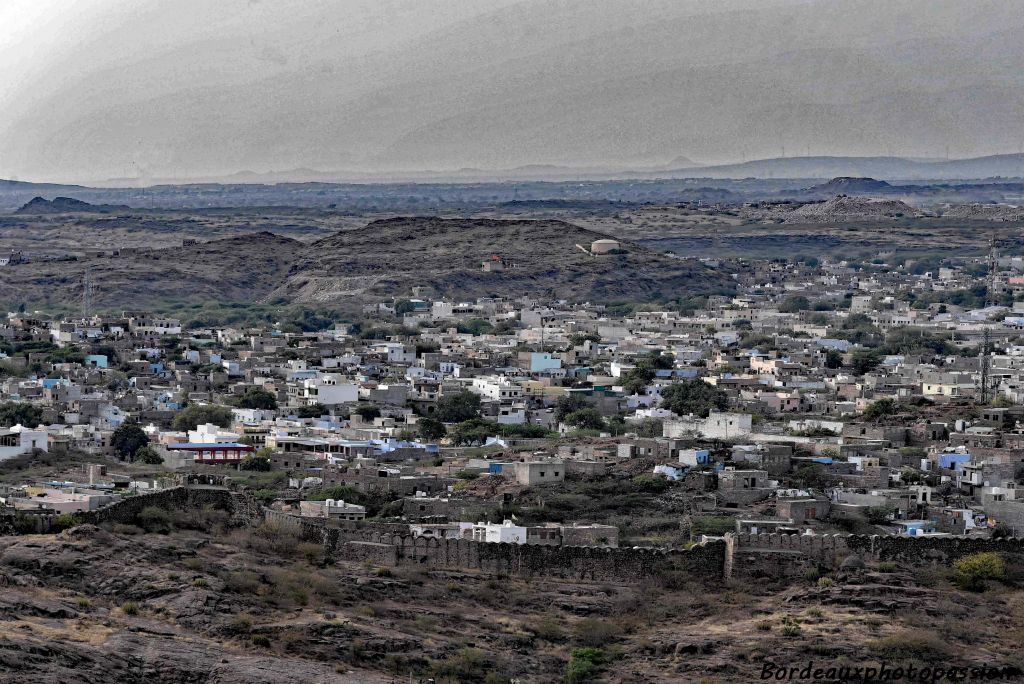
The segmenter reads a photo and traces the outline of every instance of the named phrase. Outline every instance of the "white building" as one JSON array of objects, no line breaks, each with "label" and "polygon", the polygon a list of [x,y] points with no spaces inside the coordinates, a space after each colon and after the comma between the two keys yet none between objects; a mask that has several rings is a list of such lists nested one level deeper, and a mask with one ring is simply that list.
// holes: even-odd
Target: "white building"
[{"label": "white building", "polygon": [[31,453],[33,449],[39,449],[43,451],[48,451],[48,437],[46,431],[36,430],[31,430],[20,425],[16,425],[9,429],[0,431],[0,461]]},{"label": "white building", "polygon": [[521,385],[506,378],[502,377],[491,376],[487,377],[474,378],[471,391],[486,398],[498,401],[515,401],[522,398],[523,390]]},{"label": "white building", "polygon": [[346,403],[353,403],[359,401],[359,390],[358,386],[350,382],[343,376],[336,374],[321,374],[316,377],[303,380],[298,388],[297,403],[307,405],[319,404],[327,406]]},{"label": "white building", "polygon": [[214,424],[210,423],[197,426],[195,430],[188,431],[188,442],[198,444],[225,444],[236,443],[242,435],[225,430]]},{"label": "white building", "polygon": [[502,524],[480,522],[472,526],[472,540],[480,542],[525,544],[527,540],[527,528],[515,525],[511,520],[505,520]]}]

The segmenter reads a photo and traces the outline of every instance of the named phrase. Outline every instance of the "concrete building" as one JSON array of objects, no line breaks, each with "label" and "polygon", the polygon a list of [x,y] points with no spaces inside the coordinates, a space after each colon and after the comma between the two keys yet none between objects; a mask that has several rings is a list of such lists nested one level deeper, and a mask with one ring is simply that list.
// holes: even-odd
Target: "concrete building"
[{"label": "concrete building", "polygon": [[562,482],[565,478],[565,467],[563,461],[545,461],[541,462],[531,462],[513,463],[516,479],[520,484],[529,486]]},{"label": "concrete building", "polygon": [[357,521],[365,519],[366,507],[346,502],[342,500],[329,499],[322,501],[300,501],[300,516],[306,517]]},{"label": "concrete building", "polygon": [[46,431],[31,430],[19,425],[17,425],[9,429],[0,431],[0,461],[30,453],[35,449],[48,451],[48,437]]}]

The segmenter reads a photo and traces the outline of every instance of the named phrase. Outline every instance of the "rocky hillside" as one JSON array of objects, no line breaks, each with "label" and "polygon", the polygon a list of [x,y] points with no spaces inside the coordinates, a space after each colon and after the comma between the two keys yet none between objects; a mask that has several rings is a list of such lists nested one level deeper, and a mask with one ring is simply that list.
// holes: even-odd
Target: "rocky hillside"
[{"label": "rocky hillside", "polygon": [[825,183],[809,187],[806,192],[810,194],[825,194],[831,196],[845,194],[860,194],[884,192],[893,187],[885,181],[864,177],[836,177]]},{"label": "rocky hillside", "polygon": [[76,213],[105,213],[125,211],[131,208],[125,205],[96,205],[76,199],[67,197],[57,197],[53,200],[49,201],[42,197],[36,196],[13,213],[18,214],[53,214]]},{"label": "rocky hillside", "polygon": [[[253,233],[181,247],[127,250],[54,261],[35,260],[0,270],[0,303],[38,307],[79,307],[86,273],[91,281],[93,305],[98,308],[142,308],[170,302],[209,303],[282,301],[354,308],[381,297],[410,295],[412,286],[423,286],[438,294],[468,299],[483,295],[560,297],[583,301],[647,300],[658,295],[713,292],[731,288],[728,278],[696,262],[675,259],[626,241],[621,245],[626,253],[593,257],[576,247],[609,236],[560,221],[401,218],[375,221],[362,228],[343,230],[311,244],[267,232]],[[483,272],[481,263],[496,258],[506,263],[503,271]]]},{"label": "rocky hillside", "polygon": [[[625,253],[592,257],[577,247],[609,236],[560,221],[453,219],[410,217],[376,221],[359,230],[344,231],[310,245],[292,267],[290,275],[276,294],[301,302],[330,302],[352,297],[364,299],[387,296],[408,296],[412,287],[423,286],[440,295],[466,299],[481,296],[553,296],[582,301],[645,300],[660,294],[712,292],[730,287],[726,277],[697,263],[678,260],[625,241],[621,245]],[[506,264],[501,271],[484,272],[482,262],[499,260]]]},{"label": "rocky hillside", "polygon": [[973,203],[947,206],[942,212],[942,216],[946,218],[999,221],[1024,221],[1024,207],[1001,204],[986,204]]},{"label": "rocky hillside", "polygon": [[30,307],[80,306],[86,273],[91,283],[93,305],[98,308],[143,308],[170,301],[207,302],[254,302],[267,295],[282,282],[303,242],[263,232],[182,247],[148,250],[135,250],[71,260],[37,261],[0,269],[0,302],[16,305],[25,301]]},{"label": "rocky hillside", "polygon": [[918,213],[917,209],[901,201],[840,195],[823,202],[806,204],[795,209],[785,216],[786,222],[797,222],[834,223],[914,216]]}]

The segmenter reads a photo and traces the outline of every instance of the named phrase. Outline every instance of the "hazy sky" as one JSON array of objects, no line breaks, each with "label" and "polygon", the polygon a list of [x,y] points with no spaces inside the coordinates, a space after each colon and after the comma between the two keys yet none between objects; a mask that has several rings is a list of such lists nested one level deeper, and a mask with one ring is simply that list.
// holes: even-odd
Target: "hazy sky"
[{"label": "hazy sky", "polygon": [[183,178],[307,168],[331,171],[504,168],[522,165],[639,166],[667,164],[680,156],[707,163],[796,154],[943,156],[961,157],[1020,151],[1024,138],[1024,7],[1017,0],[135,0],[0,0],[0,178],[86,182],[120,177]]}]

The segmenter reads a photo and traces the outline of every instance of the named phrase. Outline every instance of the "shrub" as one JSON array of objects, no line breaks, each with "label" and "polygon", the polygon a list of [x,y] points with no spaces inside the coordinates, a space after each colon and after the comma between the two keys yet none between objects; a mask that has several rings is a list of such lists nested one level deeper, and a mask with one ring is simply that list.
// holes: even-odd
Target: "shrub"
[{"label": "shrub", "polygon": [[137,615],[139,611],[138,605],[135,602],[127,601],[120,605],[120,608],[123,613],[127,615]]},{"label": "shrub", "polygon": [[565,679],[570,684],[579,684],[592,681],[599,673],[603,665],[608,662],[608,657],[602,650],[594,648],[582,648],[571,651],[571,658],[566,668]]},{"label": "shrub", "polygon": [[1005,564],[1003,560],[998,554],[990,552],[985,552],[968,555],[956,560],[953,565],[953,574],[955,583],[963,589],[973,591],[980,591],[984,589],[986,580],[1002,580],[1005,576]]},{"label": "shrub", "polygon": [[73,514],[67,513],[62,513],[54,518],[51,524],[51,531],[56,532],[64,530],[74,526],[76,524],[76,520]]},{"label": "shrub", "polygon": [[659,475],[651,475],[646,474],[637,476],[632,479],[632,483],[636,488],[640,492],[657,494],[663,492],[672,486],[670,482],[666,477]]},{"label": "shrub", "polygon": [[222,576],[225,584],[225,590],[241,594],[250,594],[254,595],[259,592],[261,585],[259,577],[256,573],[249,571],[239,571],[235,572],[231,572],[226,575]]},{"label": "shrub", "polygon": [[593,618],[585,618],[577,623],[574,628],[574,634],[576,641],[584,647],[597,648],[605,646],[620,635],[621,629],[616,625],[610,622]]},{"label": "shrub", "polygon": [[159,465],[163,463],[163,459],[157,451],[148,445],[146,445],[139,448],[135,453],[134,459],[141,463],[149,465]]},{"label": "shrub", "polygon": [[890,661],[913,660],[919,660],[927,662],[940,661],[949,655],[949,651],[946,645],[934,635],[926,632],[905,631],[899,634],[892,635],[868,642],[867,647],[868,652],[879,658]]},{"label": "shrub", "polygon": [[205,588],[209,586],[209,583],[207,579],[202,577],[198,577],[193,580],[192,585],[198,588]]},{"label": "shrub", "polygon": [[791,615],[787,615],[782,618],[781,635],[788,637],[796,637],[801,635],[802,630],[799,619]]},{"label": "shrub", "polygon": [[565,634],[558,621],[551,617],[544,617],[538,622],[529,627],[529,629],[535,637],[546,641],[555,643],[564,640]]},{"label": "shrub", "polygon": [[271,643],[270,638],[266,635],[260,634],[256,634],[251,636],[251,643],[255,646],[261,647],[263,648],[270,647]]},{"label": "shrub", "polygon": [[493,657],[478,648],[464,648],[443,660],[431,662],[431,672],[434,677],[443,681],[472,682],[507,682],[508,678],[500,674],[501,667],[495,662]]},{"label": "shrub", "polygon": [[247,615],[237,615],[229,622],[225,628],[230,634],[243,635],[247,634],[251,631],[252,625],[252,621]]},{"label": "shrub", "polygon": [[242,459],[239,465],[240,469],[248,471],[259,472],[269,472],[272,468],[272,463],[268,458],[257,455],[248,455]]},{"label": "shrub", "polygon": [[138,521],[147,532],[167,532],[172,528],[170,512],[155,506],[149,506],[144,508],[138,515]]},{"label": "shrub", "polygon": [[817,581],[818,586],[824,588],[830,587],[835,585],[835,580],[829,577],[820,577]]},{"label": "shrub", "polygon": [[309,564],[315,564],[321,561],[324,556],[324,547],[323,545],[311,542],[303,542],[298,544],[297,550],[305,559]]}]

